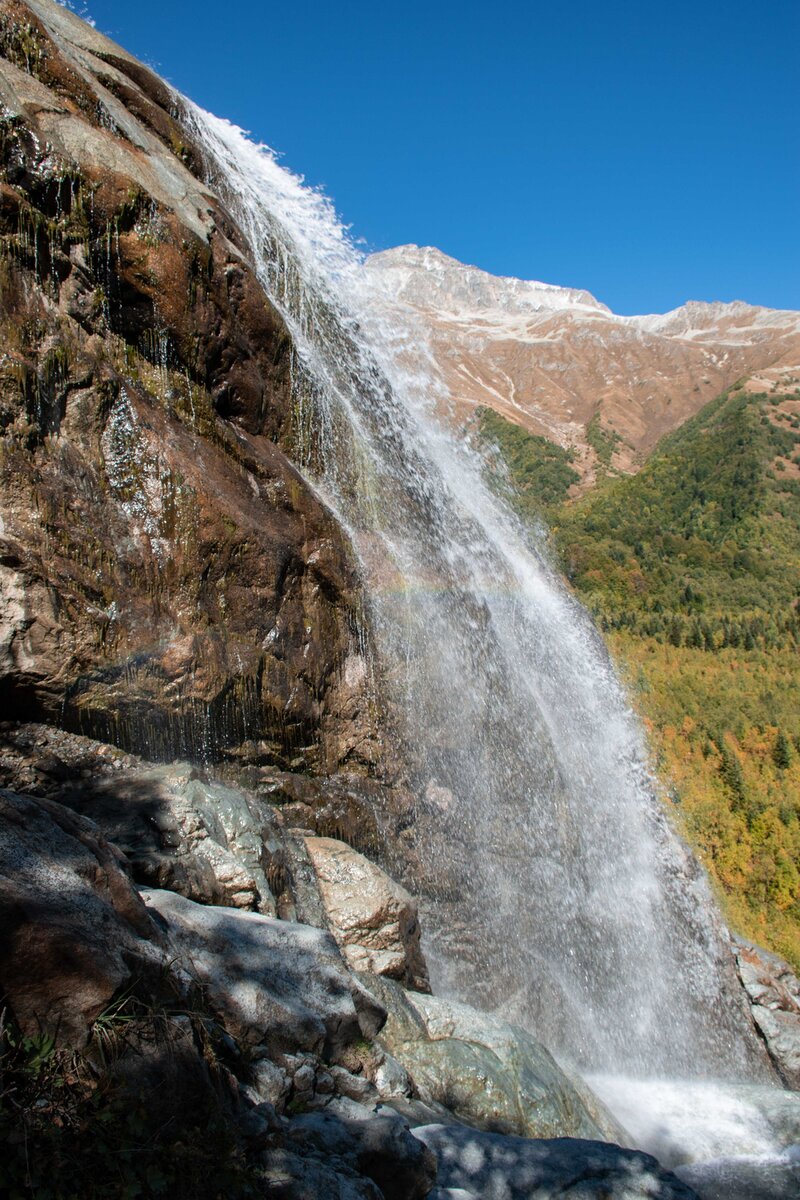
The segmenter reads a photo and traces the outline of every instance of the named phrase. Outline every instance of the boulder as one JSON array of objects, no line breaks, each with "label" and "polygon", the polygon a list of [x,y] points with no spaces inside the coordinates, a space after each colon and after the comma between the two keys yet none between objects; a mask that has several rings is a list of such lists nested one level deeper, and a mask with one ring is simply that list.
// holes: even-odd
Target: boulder
[{"label": "boulder", "polygon": [[436,1180],[436,1161],[434,1156],[399,1118],[383,1117],[349,1120],[325,1112],[308,1114],[295,1118],[290,1125],[289,1136],[294,1143],[305,1148],[313,1148],[330,1158],[342,1159],[378,1185],[385,1200],[421,1200],[428,1195]]},{"label": "boulder", "polygon": [[269,1200],[337,1200],[384,1200],[382,1193],[371,1180],[360,1175],[341,1158],[328,1158],[320,1153],[296,1152],[279,1145],[264,1153],[262,1160],[266,1173]]},{"label": "boulder", "polygon": [[[130,856],[134,871],[154,885],[172,890],[202,902],[255,910],[276,916],[276,899],[271,890],[268,875],[276,878],[282,857],[278,822],[272,807],[240,789],[206,778],[203,772],[187,764],[178,764],[141,770],[115,781],[107,797],[118,817],[113,835]],[[151,820],[145,832],[142,807],[148,809]],[[159,841],[155,847],[146,841],[146,832]],[[136,829],[132,829],[134,813],[139,817]]]},{"label": "boulder", "polygon": [[347,971],[333,937],[326,931],[232,908],[202,906],[172,892],[144,888],[140,894],[151,912],[159,915],[175,955],[200,981],[211,1007],[217,1012],[228,1030],[245,1045],[267,1047],[272,1054],[306,1052],[334,1057],[357,1040],[374,1037],[386,1015],[380,1003]]},{"label": "boulder", "polygon": [[697,1200],[697,1194],[674,1175],[661,1169],[656,1159],[644,1154],[601,1142],[568,1138],[533,1140],[452,1126],[433,1125],[415,1128],[414,1135],[434,1151],[438,1164],[438,1184],[445,1189],[461,1189],[484,1200],[530,1200],[534,1197],[558,1197],[562,1200]]},{"label": "boulder", "polygon": [[61,1046],[82,1047],[89,1038],[92,1024],[118,992],[148,979],[152,985],[168,970],[163,938],[123,868],[122,858],[90,821],[51,801],[26,797],[2,789],[0,799],[0,1004],[8,1004],[18,1025],[26,1035],[51,1034]]},{"label": "boulder", "polygon": [[378,866],[343,842],[325,837],[305,837],[305,844],[315,871],[328,922],[347,962],[355,969],[392,978],[417,991],[429,991],[427,968],[420,948],[420,930],[417,905],[410,893]]},{"label": "boulder", "polygon": [[325,928],[327,924],[315,874],[302,838],[287,830],[281,812],[271,803],[269,791],[261,793],[210,777],[203,768],[187,763],[156,765],[92,739],[36,723],[0,722],[0,786],[53,798],[95,821],[105,836],[123,850],[137,883],[177,892],[197,902],[250,909]]},{"label": "boulder", "polygon": [[407,992],[391,980],[360,976],[389,1013],[380,1037],[381,1044],[409,1074],[420,1098],[426,1104],[443,1105],[466,1123],[482,1128],[533,1137],[579,1136],[625,1140],[625,1134],[600,1102],[584,1085],[566,1076],[546,1049],[524,1030],[462,1004],[427,995]]},{"label": "boulder", "polygon": [[460,1188],[437,1188],[428,1194],[427,1200],[480,1200],[476,1193]]},{"label": "boulder", "polygon": [[765,1043],[771,1059],[785,1085],[795,1090],[800,1090],[800,982],[790,966],[778,956],[744,939],[736,937],[732,940],[740,979],[750,1001],[752,1017]]},{"label": "boulder", "polygon": [[28,741],[28,762],[56,773],[54,790],[60,801],[94,820],[106,836],[124,851],[137,882],[174,891],[199,902],[251,909],[276,915],[276,902],[267,875],[277,880],[282,859],[279,820],[271,806],[241,789],[209,779],[202,770],[185,762],[159,766],[126,756],[92,740],[34,726],[26,730],[3,730],[7,758],[10,744],[16,748]]},{"label": "boulder", "polygon": [[282,1112],[291,1088],[291,1082],[286,1071],[266,1057],[253,1062],[251,1066],[251,1074],[252,1086],[259,1097],[273,1106],[276,1111]]}]

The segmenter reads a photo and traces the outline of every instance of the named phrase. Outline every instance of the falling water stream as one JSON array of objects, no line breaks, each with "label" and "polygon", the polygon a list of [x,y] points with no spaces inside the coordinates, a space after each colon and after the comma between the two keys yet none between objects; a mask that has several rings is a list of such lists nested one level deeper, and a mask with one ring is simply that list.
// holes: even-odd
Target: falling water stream
[{"label": "falling water stream", "polygon": [[293,384],[299,465],[348,532],[360,561],[382,680],[400,720],[418,802],[416,838],[434,989],[511,1017],[530,1028],[561,1060],[589,1077],[620,1111],[631,1099],[640,1112],[664,1095],[663,1079],[762,1081],[770,1078],[731,966],[730,953],[703,874],[667,824],[649,771],[640,733],[597,632],[549,565],[544,538],[522,528],[485,483],[481,458],[441,423],[435,413],[444,392],[421,333],[367,269],[323,196],[303,184],[236,128],[182,101],[185,116],[205,154],[209,181],[237,218],[260,281],[294,334]]}]

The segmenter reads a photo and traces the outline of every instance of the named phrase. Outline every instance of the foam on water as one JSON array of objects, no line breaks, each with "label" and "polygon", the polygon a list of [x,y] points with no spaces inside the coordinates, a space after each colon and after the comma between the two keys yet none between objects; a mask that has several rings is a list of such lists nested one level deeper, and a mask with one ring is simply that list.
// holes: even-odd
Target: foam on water
[{"label": "foam on water", "polygon": [[637,1146],[654,1154],[664,1165],[673,1166],[689,1162],[704,1162],[741,1155],[771,1159],[780,1148],[800,1140],[800,1096],[774,1088],[746,1085],[735,1085],[693,1080],[657,1079],[639,1080],[617,1075],[588,1075],[587,1081],[595,1092],[615,1113]]}]

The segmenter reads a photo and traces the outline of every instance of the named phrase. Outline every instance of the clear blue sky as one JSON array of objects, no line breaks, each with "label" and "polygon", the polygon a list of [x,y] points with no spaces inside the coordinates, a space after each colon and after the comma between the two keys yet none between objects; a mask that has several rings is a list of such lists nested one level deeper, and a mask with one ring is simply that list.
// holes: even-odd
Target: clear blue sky
[{"label": "clear blue sky", "polygon": [[87,0],[97,25],[203,106],[240,124],[281,153],[286,164],[326,190],[355,235],[372,250],[408,242],[431,245],[489,271],[587,288],[620,313],[662,311],[690,299],[735,299],[800,310],[800,0],[560,0],[519,2],[342,0],[263,3],[229,0]]}]

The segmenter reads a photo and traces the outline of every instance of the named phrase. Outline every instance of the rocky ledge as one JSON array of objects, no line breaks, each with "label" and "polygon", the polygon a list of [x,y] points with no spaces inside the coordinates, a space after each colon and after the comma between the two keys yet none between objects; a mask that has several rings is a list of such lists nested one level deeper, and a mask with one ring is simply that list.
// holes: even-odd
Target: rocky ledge
[{"label": "rocky ledge", "polygon": [[765,1043],[776,1070],[787,1087],[800,1092],[800,981],[787,963],[778,956],[742,938],[734,937],[733,942],[738,971],[744,988],[750,1002],[753,1019]]},{"label": "rocky ledge", "polygon": [[6,1086],[2,1134],[12,1151],[3,1168],[11,1187],[36,1193],[57,1164],[69,1183],[62,1195],[112,1195],[111,1164],[134,1194],[159,1195],[160,1182],[177,1196],[247,1195],[421,1200],[471,1180],[472,1195],[492,1195],[475,1163],[479,1157],[493,1178],[508,1178],[506,1196],[548,1194],[558,1178],[561,1195],[688,1197],[693,1193],[646,1156],[608,1144],[625,1136],[600,1103],[523,1030],[403,985],[428,986],[415,901],[383,871],[343,842],[310,836],[290,824],[291,801],[282,806],[191,766],[149,764],[113,747],[39,725],[1,728],[0,781],[26,791],[0,791],[0,988],[4,997],[2,1069]]}]

